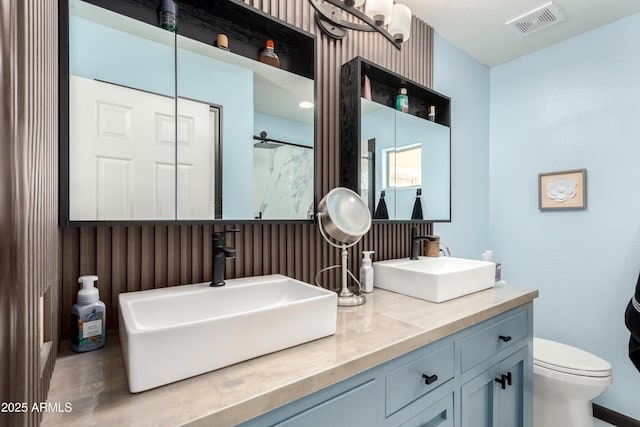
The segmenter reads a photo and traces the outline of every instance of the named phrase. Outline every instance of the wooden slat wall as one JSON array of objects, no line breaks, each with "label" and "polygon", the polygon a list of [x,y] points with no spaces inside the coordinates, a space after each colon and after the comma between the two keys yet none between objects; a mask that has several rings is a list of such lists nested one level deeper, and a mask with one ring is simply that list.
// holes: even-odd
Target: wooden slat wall
[{"label": "wooden slat wall", "polygon": [[[31,411],[31,404],[45,401],[58,347],[61,250],[61,232],[57,224],[58,176],[58,77],[57,42],[58,24],[57,2],[36,0],[2,0],[0,8],[0,103],[0,235],[0,402],[25,402],[30,406],[25,413],[0,413],[0,425],[13,426],[38,425],[41,413]],[[46,338],[52,342],[49,352],[44,351],[41,364],[40,322],[45,324]],[[41,320],[39,313],[39,300],[48,291],[50,304]]]},{"label": "wooden slat wall", "polygon": [[[77,276],[96,273],[100,278],[100,294],[108,309],[108,328],[117,329],[117,297],[120,292],[140,290],[211,280],[211,257],[210,250],[212,226],[144,226],[140,227],[92,227],[63,229],[63,288],[61,310],[62,336],[69,336],[69,312],[77,290]],[[338,42],[321,35],[314,22],[313,9],[306,0],[244,0],[250,5],[317,35],[317,97],[316,194],[318,199],[339,184],[339,92],[340,66],[354,57],[360,55],[426,86],[432,85],[433,29],[414,17],[410,39],[399,52],[379,34],[350,31],[346,39]],[[237,259],[227,262],[226,278],[279,273],[312,283],[318,270],[339,262],[339,251],[325,243],[314,224],[238,225],[240,232],[227,238],[228,245],[237,248]],[[409,256],[409,224],[375,224],[362,241],[350,250],[351,269],[357,274],[361,250],[374,250],[376,260]],[[326,287],[337,288],[335,275],[328,274],[320,280]],[[428,234],[432,228],[429,224],[421,224],[421,231]]]}]

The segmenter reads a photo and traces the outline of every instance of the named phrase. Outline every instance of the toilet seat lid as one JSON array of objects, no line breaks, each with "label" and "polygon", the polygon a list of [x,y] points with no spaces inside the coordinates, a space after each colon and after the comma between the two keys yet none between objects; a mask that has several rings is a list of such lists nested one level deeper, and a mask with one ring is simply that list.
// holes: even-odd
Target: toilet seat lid
[{"label": "toilet seat lid", "polygon": [[534,337],[533,342],[533,357],[535,365],[556,371],[576,375],[595,377],[606,377],[611,375],[611,364],[605,360],[586,351],[564,344],[544,339]]}]

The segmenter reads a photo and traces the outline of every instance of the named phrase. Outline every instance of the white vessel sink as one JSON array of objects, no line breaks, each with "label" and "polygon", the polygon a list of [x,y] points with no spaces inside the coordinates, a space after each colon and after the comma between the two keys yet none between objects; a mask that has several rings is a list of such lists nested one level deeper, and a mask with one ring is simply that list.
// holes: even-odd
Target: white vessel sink
[{"label": "white vessel sink", "polygon": [[492,287],[495,283],[495,263],[489,262],[449,257],[420,257],[416,261],[408,258],[374,262],[374,286],[380,288],[437,303],[445,301]]},{"label": "white vessel sink", "polygon": [[134,393],[160,386],[333,334],[336,328],[337,293],[280,275],[226,280],[226,286],[214,288],[205,283],[119,294],[120,338],[130,391]]}]

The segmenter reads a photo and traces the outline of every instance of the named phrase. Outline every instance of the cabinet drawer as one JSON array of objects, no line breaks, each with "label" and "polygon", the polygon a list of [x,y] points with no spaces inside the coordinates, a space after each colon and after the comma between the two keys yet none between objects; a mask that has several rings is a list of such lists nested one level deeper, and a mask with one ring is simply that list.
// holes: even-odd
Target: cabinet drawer
[{"label": "cabinet drawer", "polygon": [[406,422],[400,425],[400,427],[436,427],[453,427],[453,400],[454,402],[453,394],[452,394],[445,397]]},{"label": "cabinet drawer", "polygon": [[352,389],[346,392],[333,397],[294,416],[274,425],[274,427],[323,427],[330,425],[334,427],[362,425],[373,426],[377,424],[377,411],[370,409],[376,405],[376,394],[375,380],[371,380]]},{"label": "cabinet drawer", "polygon": [[478,331],[466,337],[461,340],[461,367],[463,373],[502,350],[516,343],[528,335],[528,311],[523,311]]},{"label": "cabinet drawer", "polygon": [[449,342],[446,346],[438,348],[421,355],[405,364],[387,373],[385,377],[386,399],[386,416],[389,416],[425,394],[433,390],[453,377],[454,373],[454,344]]}]

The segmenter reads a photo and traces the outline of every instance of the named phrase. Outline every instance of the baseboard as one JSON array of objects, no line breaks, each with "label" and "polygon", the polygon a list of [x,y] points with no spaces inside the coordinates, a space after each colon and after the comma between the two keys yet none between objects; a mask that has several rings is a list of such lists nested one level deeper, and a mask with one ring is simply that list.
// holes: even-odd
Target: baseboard
[{"label": "baseboard", "polygon": [[640,427],[640,421],[634,419],[619,413],[607,408],[601,406],[594,403],[593,406],[593,416],[601,420],[618,427]]}]

